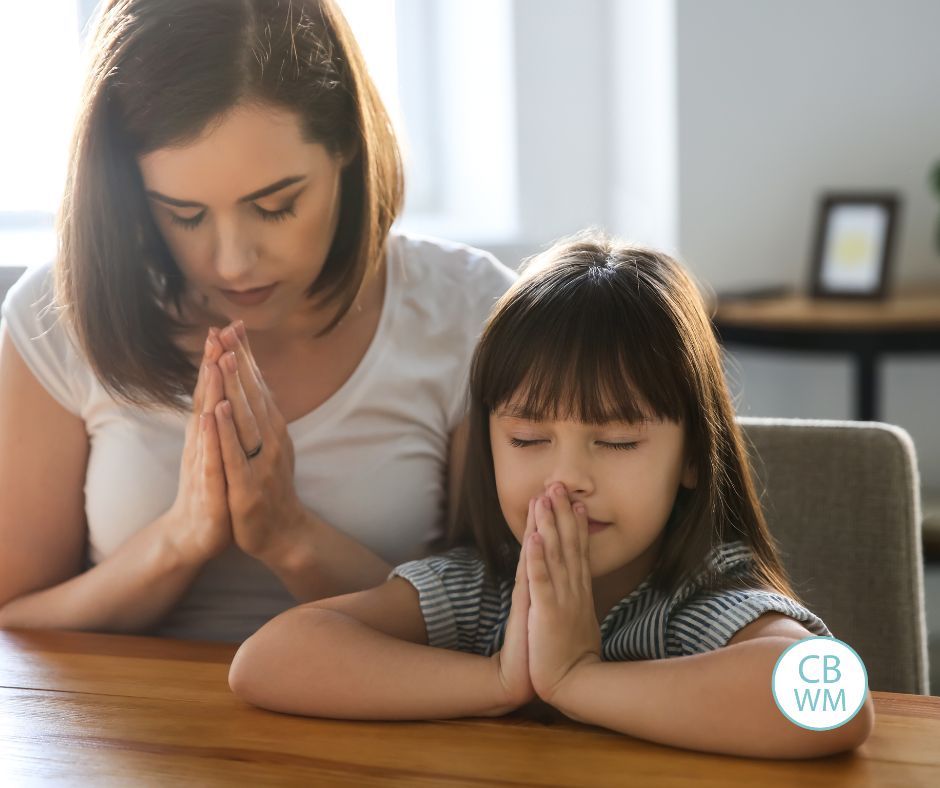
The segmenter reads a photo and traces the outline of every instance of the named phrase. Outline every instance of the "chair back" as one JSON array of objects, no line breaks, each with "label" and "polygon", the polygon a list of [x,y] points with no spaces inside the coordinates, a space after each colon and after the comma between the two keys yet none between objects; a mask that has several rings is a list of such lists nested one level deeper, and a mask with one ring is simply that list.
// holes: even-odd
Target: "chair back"
[{"label": "chair back", "polygon": [[739,418],[747,440],[765,515],[797,595],[826,622],[834,636],[852,645],[864,661],[872,690],[925,694],[929,693],[925,619],[919,482],[915,450],[910,436],[901,428],[881,423]]}]

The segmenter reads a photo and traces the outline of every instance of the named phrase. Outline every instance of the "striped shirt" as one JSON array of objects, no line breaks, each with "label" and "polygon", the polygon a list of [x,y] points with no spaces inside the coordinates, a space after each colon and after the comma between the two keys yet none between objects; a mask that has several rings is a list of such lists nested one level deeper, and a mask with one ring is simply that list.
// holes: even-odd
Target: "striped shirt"
[{"label": "striped shirt", "polygon": [[[600,624],[603,660],[611,661],[658,659],[703,653],[722,647],[742,628],[767,612],[783,613],[801,623],[814,635],[832,635],[822,620],[797,602],[779,593],[757,588],[740,590],[704,591],[699,580],[691,580],[670,595],[655,590],[649,577],[611,609]],[[417,590],[431,646],[490,656],[501,648],[510,609],[514,580],[492,581],[476,549],[461,546],[439,555],[398,565],[390,574],[408,580]],[[750,549],[741,542],[729,542],[714,549],[706,560],[723,575],[730,577],[746,574],[753,558]]]}]

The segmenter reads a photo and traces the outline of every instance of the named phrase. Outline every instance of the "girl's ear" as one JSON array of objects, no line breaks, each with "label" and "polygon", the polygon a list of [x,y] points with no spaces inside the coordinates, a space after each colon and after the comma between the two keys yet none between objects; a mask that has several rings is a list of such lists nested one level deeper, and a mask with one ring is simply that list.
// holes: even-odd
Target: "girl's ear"
[{"label": "girl's ear", "polygon": [[695,489],[697,485],[698,474],[697,473],[697,468],[693,460],[689,457],[685,462],[680,483],[682,487],[689,489]]}]

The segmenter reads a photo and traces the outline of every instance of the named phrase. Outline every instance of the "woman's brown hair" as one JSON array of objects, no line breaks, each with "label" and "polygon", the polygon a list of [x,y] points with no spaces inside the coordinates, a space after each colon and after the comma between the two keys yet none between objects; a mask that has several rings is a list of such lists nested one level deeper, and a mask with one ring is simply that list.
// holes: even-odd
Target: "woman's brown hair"
[{"label": "woman's brown hair", "polygon": [[297,114],[306,140],[324,145],[330,153],[352,157],[342,174],[339,223],[323,268],[307,294],[336,309],[324,333],[332,329],[350,307],[366,274],[378,266],[389,229],[400,209],[404,190],[401,161],[392,126],[351,32],[333,0],[109,0],[100,13],[74,136],[65,196],[59,218],[60,249],[55,268],[56,300],[101,381],[114,394],[132,403],[182,406],[194,385],[196,368],[174,340],[187,328],[178,317],[184,279],[151,216],[137,163],[139,155],[195,139],[210,123],[241,102],[271,105]]},{"label": "woman's brown hair", "polygon": [[764,519],[724,376],[719,351],[697,287],[681,265],[662,253],[622,244],[596,233],[587,233],[557,244],[528,263],[521,278],[497,303],[476,349],[470,373],[470,436],[460,504],[448,545],[477,544],[490,572],[498,579],[512,578],[520,549],[499,507],[489,433],[489,414],[511,401],[532,419],[568,418],[594,424],[615,420],[632,422],[651,417],[683,424],[687,457],[697,470],[695,489],[680,488],[652,574],[653,587],[671,594],[684,581],[704,571],[704,584],[715,589],[735,582],[706,568],[706,555],[720,544],[739,539],[751,548],[755,560],[743,584],[763,586],[793,596]]}]

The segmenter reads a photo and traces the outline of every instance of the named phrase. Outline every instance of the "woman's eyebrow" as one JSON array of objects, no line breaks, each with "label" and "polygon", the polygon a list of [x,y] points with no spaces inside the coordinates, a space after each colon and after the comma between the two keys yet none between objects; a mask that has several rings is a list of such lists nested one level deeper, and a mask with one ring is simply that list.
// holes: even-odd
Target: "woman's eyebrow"
[{"label": "woman's eyebrow", "polygon": [[[253,201],[275,193],[289,186],[307,179],[303,174],[295,176],[288,176],[238,199],[237,202],[241,203]],[[168,196],[154,190],[147,190],[146,193],[149,197],[172,206],[184,208],[206,208],[205,204],[194,201],[182,200]]]}]

